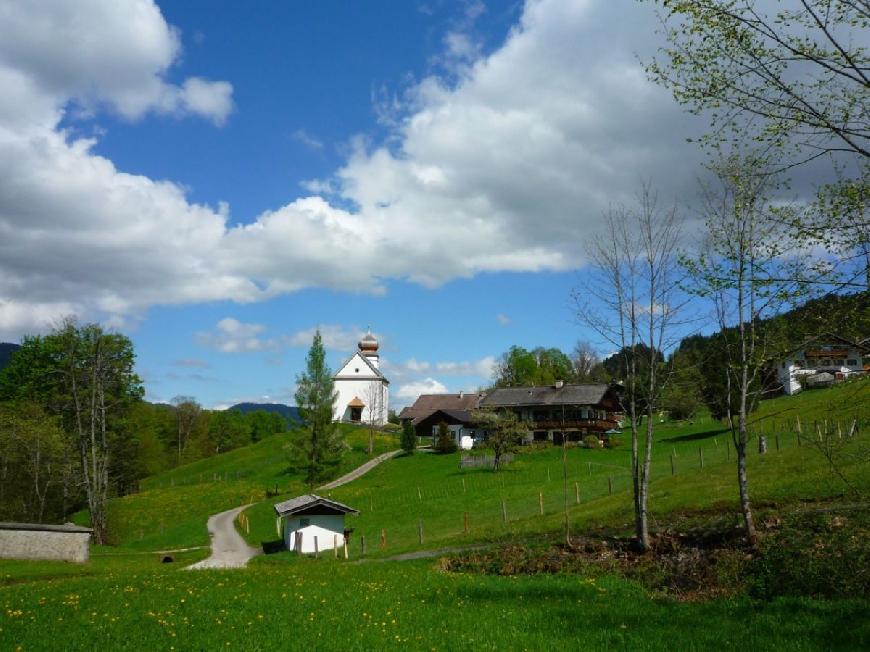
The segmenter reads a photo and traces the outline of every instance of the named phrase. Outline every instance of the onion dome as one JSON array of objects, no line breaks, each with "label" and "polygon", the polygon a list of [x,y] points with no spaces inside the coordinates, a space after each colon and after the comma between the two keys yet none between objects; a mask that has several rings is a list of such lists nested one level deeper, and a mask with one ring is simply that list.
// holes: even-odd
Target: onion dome
[{"label": "onion dome", "polygon": [[364,335],[358,344],[360,350],[364,352],[375,352],[379,349],[379,344],[375,336],[372,334],[370,328],[366,335]]}]

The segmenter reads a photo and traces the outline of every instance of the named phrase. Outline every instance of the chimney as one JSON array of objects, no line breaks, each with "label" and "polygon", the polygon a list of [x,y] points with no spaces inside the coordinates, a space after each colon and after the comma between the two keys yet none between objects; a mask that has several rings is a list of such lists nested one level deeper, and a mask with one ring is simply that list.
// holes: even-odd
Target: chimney
[{"label": "chimney", "polygon": [[555,389],[559,389],[563,388],[564,384],[564,381],[562,380],[556,380],[554,385]]}]

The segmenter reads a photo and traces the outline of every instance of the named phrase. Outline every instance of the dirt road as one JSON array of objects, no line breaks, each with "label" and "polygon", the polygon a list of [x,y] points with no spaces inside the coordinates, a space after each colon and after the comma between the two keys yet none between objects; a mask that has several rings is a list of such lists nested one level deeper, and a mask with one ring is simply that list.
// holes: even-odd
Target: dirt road
[{"label": "dirt road", "polygon": [[242,506],[210,516],[207,525],[211,541],[212,555],[206,559],[188,567],[190,569],[212,569],[239,568],[244,567],[250,558],[263,553],[261,549],[249,546],[235,529],[234,522],[239,512],[247,506]]}]

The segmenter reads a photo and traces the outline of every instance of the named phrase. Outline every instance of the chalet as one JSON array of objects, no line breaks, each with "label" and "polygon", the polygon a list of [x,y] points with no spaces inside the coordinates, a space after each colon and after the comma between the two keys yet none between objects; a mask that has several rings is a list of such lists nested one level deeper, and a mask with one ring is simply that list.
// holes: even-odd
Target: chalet
[{"label": "chalet", "polygon": [[619,414],[621,410],[620,395],[621,388],[617,385],[597,384],[569,385],[557,381],[553,386],[496,388],[488,393],[480,402],[480,408],[490,408],[497,411],[512,410],[526,423],[531,432],[528,441],[551,441],[560,445],[564,439],[577,440],[588,434],[593,434],[604,440],[609,436],[608,432],[619,428]]},{"label": "chalet", "polygon": [[287,549],[303,554],[327,550],[343,546],[350,533],[345,527],[344,520],[346,514],[359,514],[357,510],[338,502],[309,493],[274,505],[282,538]]},{"label": "chalet", "polygon": [[785,394],[792,395],[800,392],[805,382],[821,374],[829,374],[836,382],[852,376],[870,372],[870,346],[864,342],[857,342],[832,334],[823,334],[807,340],[794,350],[788,353],[774,363],[777,379]]}]

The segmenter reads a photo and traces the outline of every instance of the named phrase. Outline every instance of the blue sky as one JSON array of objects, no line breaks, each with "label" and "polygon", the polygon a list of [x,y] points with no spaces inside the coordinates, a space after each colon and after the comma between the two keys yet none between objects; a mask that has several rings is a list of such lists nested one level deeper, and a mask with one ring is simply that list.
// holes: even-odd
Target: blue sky
[{"label": "blue sky", "polygon": [[[244,400],[289,402],[314,328],[323,328],[331,364],[337,367],[369,324],[379,336],[395,407],[409,403],[419,392],[472,389],[488,382],[494,360],[512,345],[571,348],[578,339],[593,340],[605,354],[611,347],[575,323],[570,294],[586,278],[587,248],[601,228],[602,212],[614,204],[631,203],[642,182],[654,183],[664,204],[695,198],[702,155],[685,140],[704,127],[647,80],[640,63],[657,48],[656,21],[649,4],[626,0],[393,0],[231,3],[155,0],[79,0],[73,3],[10,2],[0,18],[0,293],[0,340],[14,341],[27,333],[44,332],[66,314],[100,322],[132,337],[149,398],[158,402],[187,394],[212,407]],[[687,241],[698,223],[688,214]]]}]

